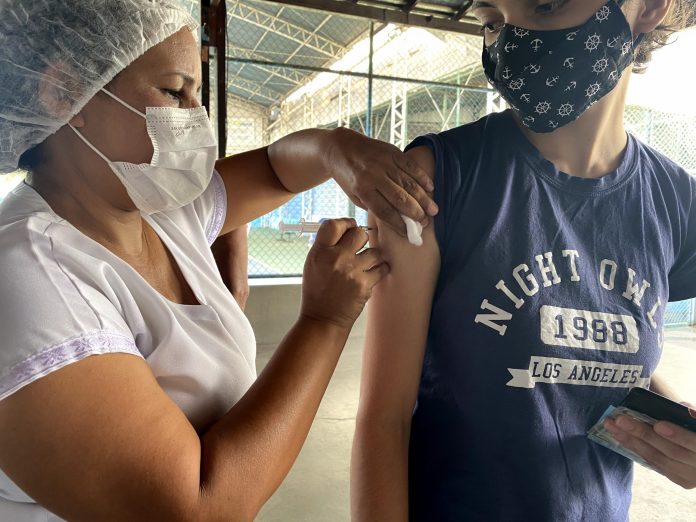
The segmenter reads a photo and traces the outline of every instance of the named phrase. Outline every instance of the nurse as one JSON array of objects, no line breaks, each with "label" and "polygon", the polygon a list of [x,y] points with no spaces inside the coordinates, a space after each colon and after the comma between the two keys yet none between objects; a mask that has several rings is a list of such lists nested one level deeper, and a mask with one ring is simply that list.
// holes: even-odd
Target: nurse
[{"label": "nurse", "polygon": [[206,112],[196,101],[201,75],[194,20],[168,0],[75,0],[68,2],[31,0],[0,4],[0,173],[26,168],[30,176],[0,205],[0,520],[18,522],[44,520],[164,520],[168,521],[251,520],[282,481],[301,447],[352,326],[373,288],[389,270],[377,251],[364,248],[368,235],[349,218],[324,223],[306,262],[300,316],[261,375],[256,378],[254,333],[219,275],[209,247],[213,240],[278,207],[295,195],[333,177],[356,203],[366,206],[405,234],[401,213],[423,222],[437,210],[426,192],[430,181],[395,148],[344,130],[299,132],[268,147],[216,162],[217,147]]}]

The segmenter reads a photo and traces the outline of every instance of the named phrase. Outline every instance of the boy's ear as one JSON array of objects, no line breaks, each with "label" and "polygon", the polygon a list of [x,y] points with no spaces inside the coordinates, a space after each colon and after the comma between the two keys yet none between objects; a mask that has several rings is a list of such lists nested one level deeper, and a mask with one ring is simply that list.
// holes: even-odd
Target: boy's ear
[{"label": "boy's ear", "polygon": [[640,0],[635,17],[635,22],[633,30],[635,35],[649,33],[656,29],[665,19],[669,13],[673,4],[673,0]]}]

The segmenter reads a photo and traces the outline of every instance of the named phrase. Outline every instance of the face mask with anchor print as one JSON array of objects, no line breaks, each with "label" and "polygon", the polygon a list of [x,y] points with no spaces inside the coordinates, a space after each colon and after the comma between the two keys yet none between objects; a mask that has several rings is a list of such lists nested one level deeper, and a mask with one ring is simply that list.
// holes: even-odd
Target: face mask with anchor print
[{"label": "face mask with anchor print", "polygon": [[582,25],[570,29],[537,31],[505,24],[494,44],[484,47],[482,59],[485,73],[490,83],[508,103],[526,127],[537,133],[547,133],[575,121],[590,107],[614,89],[625,71],[634,62],[634,50],[642,38],[634,39],[630,26],[621,9],[624,0],[610,0]]}]

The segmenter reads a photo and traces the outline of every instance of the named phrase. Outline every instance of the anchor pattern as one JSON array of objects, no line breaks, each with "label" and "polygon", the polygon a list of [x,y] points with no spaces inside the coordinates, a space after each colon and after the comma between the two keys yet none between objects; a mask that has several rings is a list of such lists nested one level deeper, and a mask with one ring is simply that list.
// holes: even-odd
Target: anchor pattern
[{"label": "anchor pattern", "polygon": [[489,81],[519,115],[523,123],[536,132],[548,132],[573,121],[614,88],[633,59],[634,44],[631,29],[616,0],[610,0],[583,25],[570,29],[537,31],[506,24],[495,43],[488,47],[484,46],[483,59],[484,69]]}]

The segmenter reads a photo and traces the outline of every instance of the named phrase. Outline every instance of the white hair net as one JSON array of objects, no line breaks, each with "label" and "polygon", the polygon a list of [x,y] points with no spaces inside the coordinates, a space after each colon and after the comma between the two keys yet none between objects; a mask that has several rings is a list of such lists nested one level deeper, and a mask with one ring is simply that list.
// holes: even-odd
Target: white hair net
[{"label": "white hair net", "polygon": [[[184,27],[189,27],[195,33],[197,22],[172,0],[0,0],[0,174],[16,170],[20,156],[65,125],[98,91],[143,53]],[[59,111],[46,109],[39,101],[39,87],[45,82],[58,88],[62,96]]]}]

